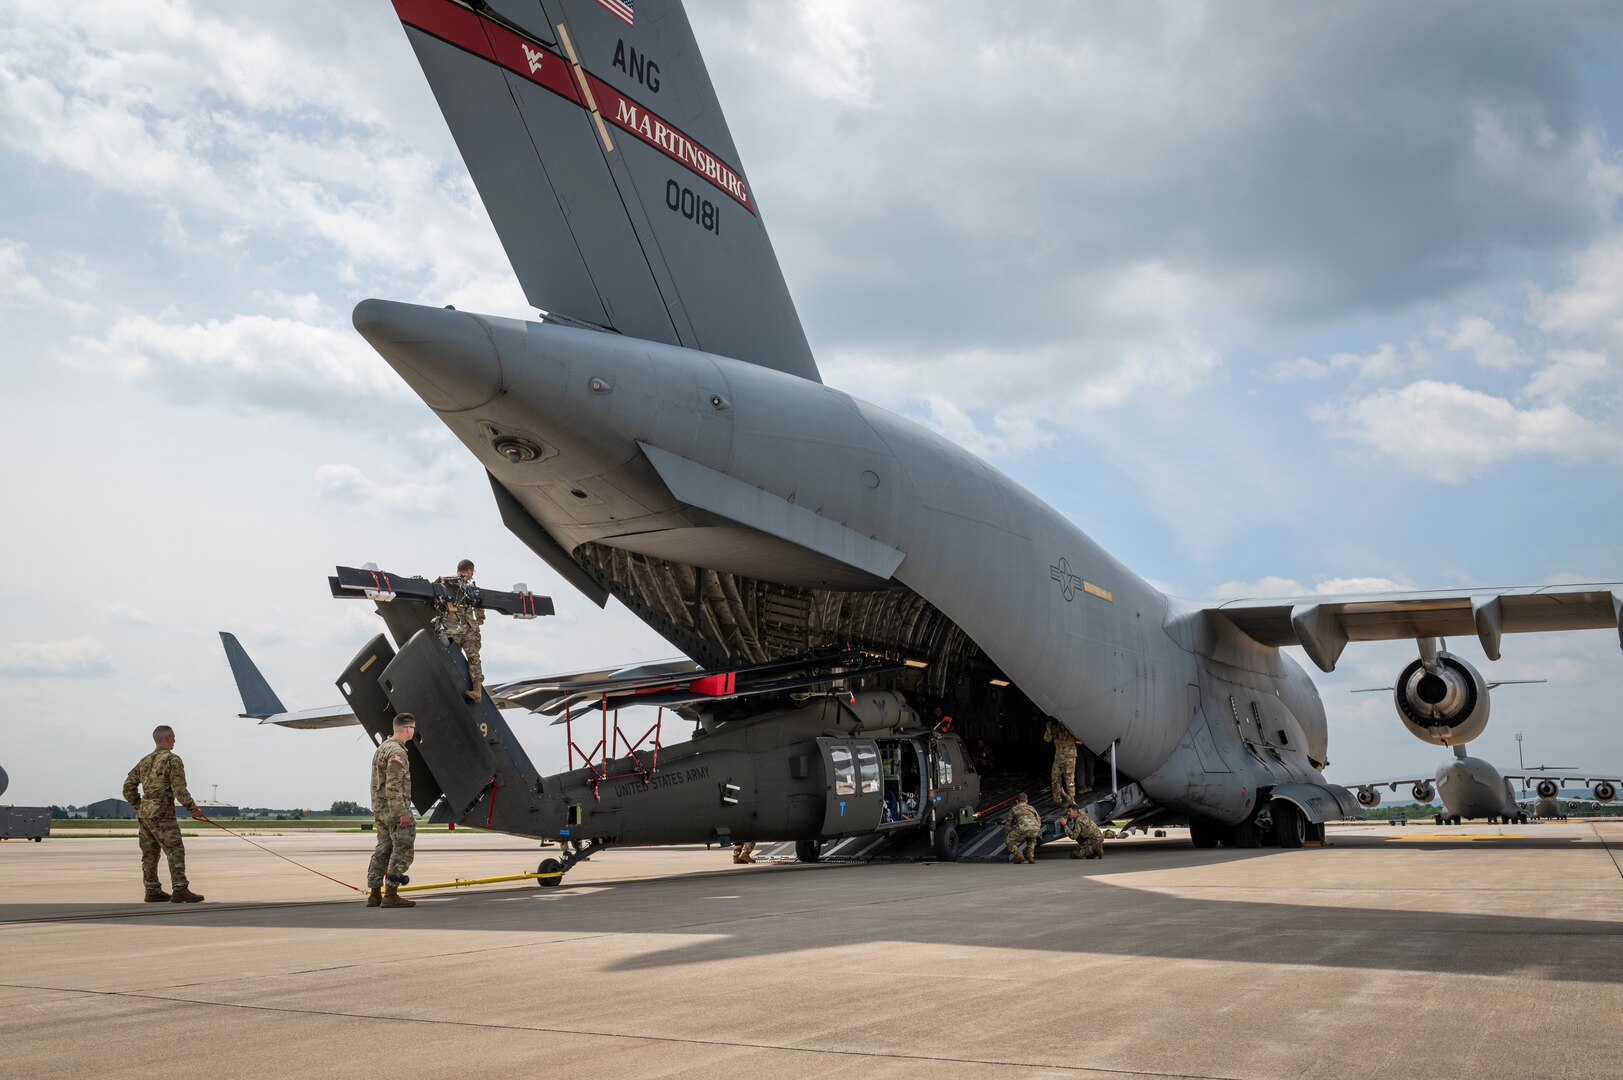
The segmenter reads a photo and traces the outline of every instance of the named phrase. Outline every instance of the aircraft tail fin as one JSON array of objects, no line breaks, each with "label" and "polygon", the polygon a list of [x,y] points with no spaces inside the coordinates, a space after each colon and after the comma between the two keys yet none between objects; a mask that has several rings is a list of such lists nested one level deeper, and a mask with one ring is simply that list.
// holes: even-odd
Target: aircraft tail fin
[{"label": "aircraft tail fin", "polygon": [[263,720],[269,716],[286,713],[287,710],[233,633],[219,632],[223,645],[243,702],[244,710],[241,716]]},{"label": "aircraft tail fin", "polygon": [[552,315],[635,337],[712,352],[817,381],[821,379],[686,15],[678,0],[394,0],[394,6],[529,302]]}]

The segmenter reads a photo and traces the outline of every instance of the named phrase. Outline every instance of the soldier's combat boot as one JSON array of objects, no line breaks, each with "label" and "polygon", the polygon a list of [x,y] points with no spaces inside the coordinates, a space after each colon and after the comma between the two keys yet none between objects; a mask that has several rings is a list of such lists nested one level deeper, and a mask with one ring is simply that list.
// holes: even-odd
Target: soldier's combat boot
[{"label": "soldier's combat boot", "polygon": [[366,903],[366,907],[377,907],[381,905],[382,901],[382,886],[369,888]]},{"label": "soldier's combat boot", "polygon": [[191,903],[204,901],[204,896],[191,891],[189,886],[180,886],[175,888],[171,901],[175,903]]},{"label": "soldier's combat boot", "polygon": [[415,901],[399,897],[396,885],[390,884],[385,887],[380,904],[381,907],[389,908],[398,907],[407,908],[417,906]]},{"label": "soldier's combat boot", "polygon": [[145,892],[144,902],[167,902],[171,900],[170,894],[162,890],[160,886],[147,886]]}]

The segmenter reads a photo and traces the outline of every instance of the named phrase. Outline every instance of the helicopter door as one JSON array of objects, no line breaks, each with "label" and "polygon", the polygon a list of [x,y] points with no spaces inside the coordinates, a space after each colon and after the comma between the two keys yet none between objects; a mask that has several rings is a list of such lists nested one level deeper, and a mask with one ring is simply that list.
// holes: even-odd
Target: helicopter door
[{"label": "helicopter door", "polygon": [[819,737],[817,741],[822,758],[827,788],[822,834],[826,836],[854,835],[873,831],[880,822],[883,806],[877,744],[872,740]]}]

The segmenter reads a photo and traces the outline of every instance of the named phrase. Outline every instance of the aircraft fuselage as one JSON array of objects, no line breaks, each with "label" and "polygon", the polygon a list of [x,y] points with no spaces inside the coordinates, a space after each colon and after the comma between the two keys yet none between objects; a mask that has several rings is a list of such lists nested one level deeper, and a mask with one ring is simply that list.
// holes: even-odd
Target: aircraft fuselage
[{"label": "aircraft fuselage", "polygon": [[1044,714],[1060,721],[1094,753],[1109,754],[1155,804],[1226,823],[1241,822],[1257,808],[1259,790],[1283,783],[1323,784],[1326,736],[1323,706],[1307,674],[1290,658],[1159,592],[1015,481],[916,423],[821,384],[749,363],[601,332],[370,300],[355,309],[356,326],[478,458],[516,507],[530,545],[584,588],[613,594],[707,667],[750,658],[747,619],[721,626],[739,606],[738,583],[768,582],[803,597],[826,635],[875,636],[906,620],[875,618],[883,606],[910,603],[946,621],[930,633],[886,643],[946,664],[942,635],[957,630]]}]

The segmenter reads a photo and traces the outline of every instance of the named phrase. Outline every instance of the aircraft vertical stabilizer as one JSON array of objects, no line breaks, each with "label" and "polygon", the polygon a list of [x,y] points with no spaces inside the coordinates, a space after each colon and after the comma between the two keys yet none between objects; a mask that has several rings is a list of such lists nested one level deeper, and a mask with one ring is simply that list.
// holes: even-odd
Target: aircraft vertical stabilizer
[{"label": "aircraft vertical stabilizer", "polygon": [[819,381],[819,374],[685,13],[678,2],[607,0],[502,0],[470,6],[457,0],[393,0],[397,12],[529,302],[553,314],[636,337],[711,352]]},{"label": "aircraft vertical stabilizer", "polygon": [[223,645],[243,702],[245,717],[260,719],[286,713],[286,709],[267,681],[234,635],[228,632],[219,632]]}]

